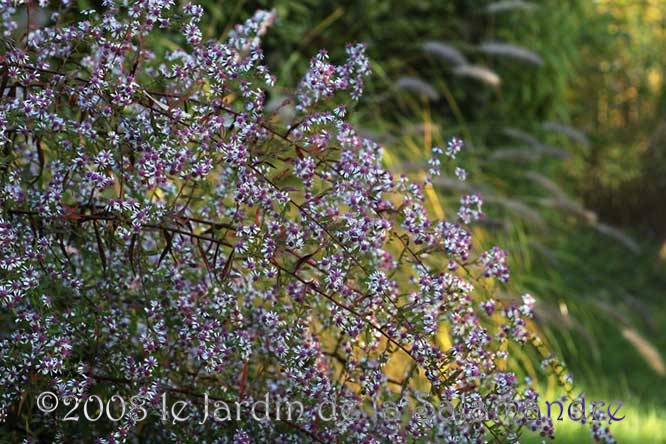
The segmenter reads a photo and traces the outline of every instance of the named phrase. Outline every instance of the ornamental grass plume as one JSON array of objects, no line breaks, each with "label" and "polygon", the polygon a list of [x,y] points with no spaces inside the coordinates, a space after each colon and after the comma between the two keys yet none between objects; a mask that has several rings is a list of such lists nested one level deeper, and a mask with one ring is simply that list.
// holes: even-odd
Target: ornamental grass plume
[{"label": "ornamental grass plume", "polygon": [[454,66],[465,65],[469,64],[466,57],[456,48],[449,44],[444,42],[430,40],[432,41],[426,41],[422,46],[423,50]]},{"label": "ornamental grass plume", "polygon": [[535,3],[522,0],[501,0],[487,5],[485,10],[489,13],[493,14],[508,11],[518,10],[531,11],[536,9],[540,6]]},{"label": "ornamental grass plume", "polygon": [[453,70],[454,74],[460,77],[464,77],[474,79],[492,87],[498,87],[501,83],[501,79],[498,74],[486,67],[478,65],[460,65]]},{"label": "ornamental grass plume", "polygon": [[514,44],[502,42],[484,42],[479,45],[478,49],[485,54],[492,55],[502,56],[530,63],[536,65],[543,65],[544,61],[540,55],[526,48]]}]

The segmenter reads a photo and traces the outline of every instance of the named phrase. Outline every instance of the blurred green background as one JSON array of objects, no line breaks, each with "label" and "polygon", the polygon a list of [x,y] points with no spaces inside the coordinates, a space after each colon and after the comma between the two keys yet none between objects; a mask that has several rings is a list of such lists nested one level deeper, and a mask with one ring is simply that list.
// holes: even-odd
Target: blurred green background
[{"label": "blurred green background", "polygon": [[[666,346],[664,297],[666,292],[666,34],[666,0],[504,0],[379,0],[353,1],[278,0],[224,2],[204,1],[206,37],[223,39],[232,26],[259,8],[278,10],[278,20],[265,39],[266,60],[279,81],[271,96],[275,104],[289,95],[319,48],[327,48],[333,61],[343,63],[345,42],[365,41],[374,69],[365,95],[351,117],[357,126],[387,147],[386,163],[393,171],[422,176],[432,147],[455,135],[464,138],[467,148],[460,162],[471,173],[465,185],[446,175],[436,180],[436,193],[430,194],[432,210],[445,216],[456,210],[460,191],[479,190],[484,194],[487,217],[475,234],[482,247],[498,244],[510,252],[512,283],[497,290],[512,295],[529,292],[538,299],[537,324],[553,351],[565,360],[575,377],[575,394],[585,391],[589,400],[622,400],[625,419],[612,426],[619,443],[666,443],[666,369],[662,355]],[[518,351],[516,365],[539,382],[546,400],[563,393],[554,380],[540,372],[536,354]],[[567,419],[556,426],[557,442],[592,442],[588,429]],[[524,442],[542,442],[539,437],[524,436]]]}]

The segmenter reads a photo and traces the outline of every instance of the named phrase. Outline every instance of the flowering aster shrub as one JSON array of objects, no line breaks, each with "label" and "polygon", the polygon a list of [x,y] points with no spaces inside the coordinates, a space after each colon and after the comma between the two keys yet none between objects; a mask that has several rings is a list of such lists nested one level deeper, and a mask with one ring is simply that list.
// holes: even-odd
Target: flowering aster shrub
[{"label": "flowering aster shrub", "polygon": [[[507,370],[507,343],[541,345],[528,326],[534,300],[526,295],[521,303],[500,305],[483,290],[487,279],[509,280],[505,252],[495,246],[487,252],[474,253],[468,224],[483,216],[481,195],[464,196],[455,219],[435,220],[426,211],[423,185],[383,169],[381,146],[358,135],[345,118],[348,105],[360,96],[370,67],[362,44],[348,45],[346,62],[335,66],[322,50],[291,97],[296,116],[287,123],[265,105],[275,80],[263,63],[260,39],[276,19],[273,12],[261,11],[231,31],[226,42],[204,41],[198,24],[204,9],[191,3],[177,9],[170,0],[104,1],[100,10],[77,11],[68,2],[25,4],[4,0],[0,8],[3,51],[0,60],[0,369],[0,415],[5,436],[24,440],[123,442],[251,442],[406,442],[410,436],[440,442],[512,441],[525,428],[553,436],[552,420],[534,415],[508,421],[488,408],[499,400],[537,401],[538,393]],[[258,415],[247,407],[266,399],[302,403],[302,416],[278,419],[272,403]],[[413,413],[418,398],[436,404],[445,400],[459,409],[442,421]],[[229,421],[207,420],[204,405],[215,402],[241,406]],[[454,159],[463,143],[455,138],[446,149],[434,149],[430,173],[439,172],[441,155]],[[51,412],[38,398],[48,390],[62,406]],[[187,406],[188,420],[179,420],[171,406],[180,401]],[[370,407],[393,402],[395,414],[379,414]],[[340,417],[334,406],[358,405],[353,413]],[[550,356],[543,363],[559,375],[562,366]],[[608,430],[598,425],[594,432],[605,438]]]}]

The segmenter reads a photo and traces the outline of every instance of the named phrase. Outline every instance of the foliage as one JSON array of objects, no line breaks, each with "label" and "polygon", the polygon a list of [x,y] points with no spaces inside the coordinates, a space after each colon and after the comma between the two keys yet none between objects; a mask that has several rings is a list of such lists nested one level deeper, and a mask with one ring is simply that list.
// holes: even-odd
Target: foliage
[{"label": "foliage", "polygon": [[[64,442],[98,437],[101,442],[123,442],[136,435],[146,442],[200,442],[299,441],[406,442],[408,435],[449,442],[515,439],[525,428],[553,435],[550,418],[525,416],[515,422],[496,415],[474,416],[502,400],[538,401],[538,393],[507,368],[507,342],[544,352],[529,323],[535,299],[525,294],[519,302],[497,303],[487,289],[494,278],[508,280],[506,253],[497,246],[479,254],[472,249],[470,224],[482,216],[480,195],[463,195],[457,220],[431,217],[424,204],[431,177],[420,183],[390,173],[382,166],[382,146],[360,135],[345,118],[349,104],[360,97],[370,67],[363,44],[345,46],[345,64],[333,65],[324,50],[311,59],[307,74],[288,97],[295,106],[287,117],[265,103],[276,81],[262,62],[261,39],[276,18],[273,12],[260,11],[229,31],[226,43],[205,40],[198,25],[204,9],[189,4],[178,10],[168,1],[135,2],[127,6],[109,0],[96,10],[77,11],[66,2],[52,10],[6,1],[2,5],[4,45],[0,114],[3,149],[0,176],[1,321],[3,438]],[[118,421],[67,420],[36,402],[45,390],[63,402],[69,398],[135,401],[120,413],[102,401],[92,414],[82,402],[84,415],[121,415]],[[457,420],[433,422],[410,413],[419,395],[465,407]],[[397,415],[371,415],[367,408],[332,423],[321,418],[321,405],[366,404],[395,401]],[[254,404],[269,397],[303,404],[303,420],[279,419],[266,403],[262,422],[255,419]],[[238,421],[205,421],[201,399],[245,407]],[[197,407],[186,420],[160,420],[160,405],[169,400],[190,400]],[[463,144],[455,138],[443,149],[434,147],[430,175],[439,175],[440,157],[455,158]],[[567,383],[561,364],[549,355],[543,364]],[[594,436],[614,441],[600,421],[592,421]],[[443,326],[452,342],[446,346],[437,339]]]},{"label": "foliage", "polygon": [[[537,297],[536,320],[543,335],[576,374],[579,387],[598,390],[610,399],[633,400],[637,411],[648,405],[664,410],[663,359],[646,358],[645,348],[627,340],[626,331],[638,332],[654,350],[664,350],[666,337],[656,325],[663,321],[664,263],[666,247],[657,244],[664,241],[664,104],[664,52],[654,49],[664,46],[665,3],[659,0],[633,1],[542,0],[538,2],[481,0],[423,1],[257,1],[236,3],[203,2],[209,15],[204,28],[211,36],[225,35],[229,18],[245,14],[258,4],[277,8],[279,26],[267,36],[268,65],[279,74],[276,95],[289,95],[292,82],[306,70],[310,53],[323,46],[338,58],[345,38],[367,42],[375,74],[367,83],[369,91],[350,117],[366,133],[380,140],[386,148],[385,163],[392,169],[420,179],[432,147],[455,135],[463,136],[470,153],[459,162],[475,180],[463,184],[446,174],[434,178],[435,192],[426,189],[430,211],[437,215],[453,214],[459,201],[452,192],[479,193],[484,195],[486,218],[474,227],[474,242],[485,249],[491,240],[507,249],[514,276],[506,289],[513,293],[529,292]],[[539,376],[532,368],[539,358],[515,349],[513,368],[522,367],[526,375]],[[489,51],[488,42],[514,45],[533,54],[527,59]]]},{"label": "foliage", "polygon": [[[557,311],[562,302],[597,312],[589,318],[600,320],[606,315],[593,308],[599,293],[605,293],[609,304],[626,307],[626,291],[656,310],[660,301],[650,296],[663,291],[659,274],[664,272],[657,250],[638,230],[645,227],[657,235],[662,224],[663,130],[658,123],[663,111],[662,53],[653,49],[655,42],[663,41],[663,2],[515,1],[467,0],[440,2],[311,2],[305,0],[270,2],[277,8],[281,25],[267,37],[268,64],[280,73],[279,80],[299,75],[306,70],[308,54],[321,45],[335,53],[345,37],[366,41],[376,75],[367,82],[372,91],[350,117],[366,132],[382,140],[386,147],[385,164],[419,178],[432,147],[453,135],[462,135],[472,155],[460,161],[474,179],[474,184],[462,184],[445,174],[434,179],[437,193],[428,193],[430,209],[436,213],[454,212],[458,203],[450,191],[483,192],[488,216],[477,229],[476,240],[488,235],[509,249],[512,268],[522,270],[513,281],[513,290],[535,292],[542,302],[541,324],[562,331],[564,326],[547,313]],[[587,368],[588,342],[567,341],[563,346],[577,372],[590,383],[598,382],[598,373]],[[211,14],[205,29],[213,36],[224,34],[226,18],[243,13],[243,8],[205,1]],[[583,285],[579,270],[602,277]],[[601,328],[575,319],[569,321],[580,330]],[[615,261],[624,272],[607,274],[607,261]],[[289,82],[278,81],[277,91],[289,92]],[[578,254],[580,243],[590,246],[591,253]],[[632,302],[635,319],[642,319],[639,311]],[[265,3],[244,1],[246,8]],[[498,52],[488,43],[503,43]],[[603,320],[617,330],[612,317]],[[619,365],[613,377],[625,370]],[[619,119],[625,113],[631,120]]]}]

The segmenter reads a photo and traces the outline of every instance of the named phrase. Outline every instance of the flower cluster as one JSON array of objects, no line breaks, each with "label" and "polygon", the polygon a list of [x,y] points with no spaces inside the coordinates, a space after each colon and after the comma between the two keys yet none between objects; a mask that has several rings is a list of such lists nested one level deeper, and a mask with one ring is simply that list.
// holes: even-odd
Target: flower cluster
[{"label": "flower cluster", "polygon": [[458,138],[452,138],[447,144],[446,152],[446,156],[452,159],[455,159],[457,155],[461,150],[464,144],[462,140]]},{"label": "flower cluster", "polygon": [[480,260],[484,268],[484,276],[497,278],[500,282],[507,282],[509,279],[509,270],[507,262],[507,255],[505,251],[496,246],[490,250],[482,253],[480,257]]},{"label": "flower cluster", "polygon": [[330,64],[327,51],[322,50],[312,59],[310,68],[299,85],[297,95],[298,102],[297,109],[304,110],[310,108],[324,98],[330,97],[338,90],[342,91],[349,90],[352,98],[356,100],[362,95],[364,83],[363,78],[368,75],[370,71],[368,59],[365,55],[365,44],[350,44],[345,48],[349,60],[343,65],[337,66]]},{"label": "flower cluster", "polygon": [[460,200],[461,205],[458,212],[458,215],[461,221],[467,224],[480,219],[484,216],[482,209],[483,200],[479,194],[475,193],[476,194],[467,195],[463,196]]},{"label": "flower cluster", "polygon": [[[400,443],[412,435],[439,442],[482,442],[490,435],[507,438],[526,428],[552,435],[552,423],[528,418],[521,424],[474,422],[436,425],[359,413],[352,421],[324,422],[316,412],[321,403],[387,401],[427,384],[434,396],[457,403],[465,393],[478,401],[498,396],[535,397],[536,393],[506,371],[505,330],[492,334],[490,315],[502,317],[518,344],[538,339],[526,326],[533,300],[502,310],[474,283],[481,262],[487,276],[508,279],[505,256],[498,248],[478,256],[473,253],[470,224],[481,216],[481,196],[464,196],[459,221],[436,220],[427,212],[422,184],[392,174],[382,166],[383,147],[362,137],[345,118],[346,106],[335,92],[347,92],[353,100],[359,97],[370,66],[362,45],[349,45],[343,65],[332,64],[325,53],[318,54],[293,96],[297,106],[294,122],[283,122],[264,105],[276,80],[263,63],[261,38],[275,22],[275,12],[261,11],[231,30],[226,41],[207,41],[200,27],[202,7],[167,0],[103,1],[97,10],[78,11],[69,3],[0,1],[0,34],[13,42],[0,60],[0,290],[0,419],[27,439],[52,442],[167,442],[186,436],[189,442],[383,442],[387,436]],[[302,422],[273,418],[256,422],[247,411],[238,423],[201,422],[201,409],[185,422],[165,421],[152,410],[141,420],[128,413],[116,422],[71,423],[36,410],[33,399],[45,389],[62,396],[100,394],[144,397],[157,408],[161,392],[195,402],[203,397],[251,406],[264,395],[303,403]],[[463,144],[455,139],[448,145],[446,155],[454,159]],[[447,345],[436,339],[445,326]]]}]

